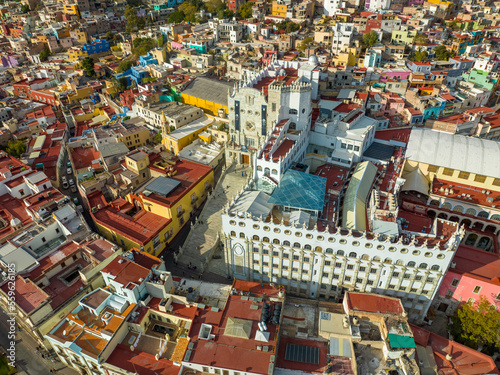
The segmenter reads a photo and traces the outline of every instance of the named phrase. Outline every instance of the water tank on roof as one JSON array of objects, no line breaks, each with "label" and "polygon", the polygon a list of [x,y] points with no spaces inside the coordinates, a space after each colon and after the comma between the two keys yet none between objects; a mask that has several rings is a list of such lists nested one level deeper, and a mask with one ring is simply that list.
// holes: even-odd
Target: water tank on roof
[{"label": "water tank on roof", "polygon": [[308,60],[308,63],[311,65],[318,65],[319,63],[319,61],[316,55],[311,55]]}]

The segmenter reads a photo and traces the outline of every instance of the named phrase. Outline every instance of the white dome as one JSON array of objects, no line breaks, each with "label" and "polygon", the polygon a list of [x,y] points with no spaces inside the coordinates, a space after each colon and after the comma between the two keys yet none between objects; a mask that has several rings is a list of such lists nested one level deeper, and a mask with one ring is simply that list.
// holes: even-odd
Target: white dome
[{"label": "white dome", "polygon": [[21,222],[19,218],[13,217],[15,218],[11,219],[10,224],[12,226],[16,226],[21,224]]},{"label": "white dome", "polygon": [[319,61],[316,55],[311,55],[308,60],[308,63],[312,65],[318,65],[319,63]]}]

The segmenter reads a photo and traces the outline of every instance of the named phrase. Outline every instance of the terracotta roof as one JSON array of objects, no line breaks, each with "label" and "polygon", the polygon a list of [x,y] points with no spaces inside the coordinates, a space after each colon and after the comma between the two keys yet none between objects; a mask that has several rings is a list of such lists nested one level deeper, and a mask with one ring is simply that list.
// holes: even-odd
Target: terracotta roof
[{"label": "terracotta roof", "polygon": [[[41,289],[30,280],[17,276],[15,280],[15,301],[18,306],[27,314],[28,314],[40,307],[43,303],[50,300],[49,296]],[[0,287],[4,293],[8,294],[9,290],[9,284],[5,283]]]},{"label": "terracotta roof", "polygon": [[401,301],[397,298],[388,297],[374,294],[366,293],[346,292],[347,304],[348,309],[351,310],[361,311],[374,313],[389,314],[401,315],[404,311]]}]

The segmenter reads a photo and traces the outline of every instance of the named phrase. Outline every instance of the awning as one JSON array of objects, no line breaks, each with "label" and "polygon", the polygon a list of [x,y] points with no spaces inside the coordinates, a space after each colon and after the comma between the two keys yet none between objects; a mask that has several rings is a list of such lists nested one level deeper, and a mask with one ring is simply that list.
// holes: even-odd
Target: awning
[{"label": "awning", "polygon": [[416,345],[414,340],[413,337],[394,334],[388,334],[388,337],[391,348],[416,348]]},{"label": "awning", "polygon": [[406,181],[402,188],[402,191],[415,191],[425,195],[429,195],[429,182],[427,178],[421,171],[418,167],[417,169],[410,173],[406,175]]}]

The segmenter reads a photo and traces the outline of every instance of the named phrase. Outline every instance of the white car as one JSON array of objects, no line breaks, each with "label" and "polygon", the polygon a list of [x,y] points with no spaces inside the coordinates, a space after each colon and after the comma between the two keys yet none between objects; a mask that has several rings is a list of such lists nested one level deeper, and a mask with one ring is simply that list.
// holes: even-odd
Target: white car
[{"label": "white car", "polygon": [[65,176],[62,176],[61,180],[62,182],[62,186],[65,190],[66,189],[69,187],[67,180]]},{"label": "white car", "polygon": [[71,175],[72,173],[72,168],[67,168],[67,175]]},{"label": "white car", "polygon": [[75,180],[71,179],[70,178],[69,183],[70,186],[74,186],[75,184],[74,185],[74,181]]}]

